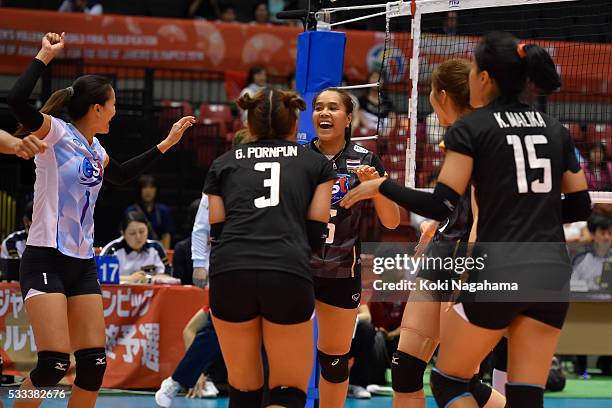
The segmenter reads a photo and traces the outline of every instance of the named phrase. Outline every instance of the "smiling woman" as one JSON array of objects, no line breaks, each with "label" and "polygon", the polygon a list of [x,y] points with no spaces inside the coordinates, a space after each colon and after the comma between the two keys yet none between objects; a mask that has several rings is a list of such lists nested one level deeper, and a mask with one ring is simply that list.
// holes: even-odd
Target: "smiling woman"
[{"label": "smiling woman", "polygon": [[[100,76],[88,75],[80,77],[70,86],[53,93],[40,112],[28,104],[28,98],[45,68],[64,48],[64,34],[48,33],[43,37],[41,50],[12,88],[7,98],[11,111],[21,124],[20,131],[44,141],[48,149],[35,155],[36,175],[33,217],[26,248],[22,257],[20,276],[22,294],[39,352],[37,366],[20,388],[26,390],[55,386],[68,370],[70,363],[70,351],[74,349],[77,368],[69,405],[93,408],[105,371],[105,335],[101,293],[93,251],[94,222],[93,211],[105,175],[113,183],[123,183],[135,177],[181,139],[184,132],[196,119],[192,117],[185,117],[175,123],[166,139],[148,151],[122,164],[113,161],[94,135],[109,133],[109,123],[115,115],[115,93],[108,79]],[[15,402],[16,408],[37,406],[42,402],[37,397]],[[66,107],[73,123],[54,117]]]}]

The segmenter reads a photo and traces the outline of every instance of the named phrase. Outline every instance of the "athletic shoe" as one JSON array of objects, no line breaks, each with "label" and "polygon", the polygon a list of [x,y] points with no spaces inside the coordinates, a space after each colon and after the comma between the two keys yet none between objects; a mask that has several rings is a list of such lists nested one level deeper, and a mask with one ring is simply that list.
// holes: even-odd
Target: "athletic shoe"
[{"label": "athletic shoe", "polygon": [[349,384],[348,391],[348,396],[349,398],[360,399],[369,399],[371,398],[371,394],[363,387],[356,385]]},{"label": "athletic shoe", "polygon": [[388,386],[383,386],[376,384],[371,384],[366,387],[367,391],[373,395],[375,395],[388,396],[393,395],[393,391],[392,387]]},{"label": "athletic shoe", "polygon": [[162,381],[160,388],[155,394],[155,400],[158,406],[165,408],[171,407],[173,399],[181,388],[180,384],[172,379],[172,377],[168,377]]},{"label": "athletic shoe", "polygon": [[201,390],[200,394],[200,398],[215,398],[218,396],[219,392],[215,385],[212,381],[207,381],[205,382],[205,386],[203,390]]}]

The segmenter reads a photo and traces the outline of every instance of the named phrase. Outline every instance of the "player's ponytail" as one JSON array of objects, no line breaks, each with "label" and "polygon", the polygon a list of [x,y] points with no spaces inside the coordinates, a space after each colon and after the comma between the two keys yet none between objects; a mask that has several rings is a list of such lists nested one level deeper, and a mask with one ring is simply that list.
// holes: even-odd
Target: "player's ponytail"
[{"label": "player's ponytail", "polygon": [[557,71],[554,63],[548,52],[543,48],[538,45],[532,44],[528,44],[524,46],[524,56],[526,73],[527,77],[536,87],[540,91],[545,94],[549,94],[557,90],[561,85],[561,79]]},{"label": "player's ponytail", "polygon": [[306,102],[295,93],[291,92],[281,92],[281,101],[286,107],[288,109],[296,111],[297,109],[302,111],[306,109]]},{"label": "player's ponytail", "polygon": [[486,34],[481,40],[474,50],[474,57],[479,71],[487,71],[490,77],[494,79],[501,94],[505,96],[518,97],[525,90],[528,80],[534,84],[536,88],[543,93],[548,94],[559,88],[561,84],[560,78],[555,68],[552,58],[543,48],[534,44],[521,44],[515,36],[509,33],[496,31]]},{"label": "player's ponytail", "polygon": [[[40,110],[41,113],[47,114],[55,117],[59,116],[64,109],[68,103],[71,97],[71,89],[65,88],[53,92],[49,98]],[[26,129],[23,125],[20,125],[16,131],[15,134],[16,137],[22,137],[30,134],[30,131]]]}]

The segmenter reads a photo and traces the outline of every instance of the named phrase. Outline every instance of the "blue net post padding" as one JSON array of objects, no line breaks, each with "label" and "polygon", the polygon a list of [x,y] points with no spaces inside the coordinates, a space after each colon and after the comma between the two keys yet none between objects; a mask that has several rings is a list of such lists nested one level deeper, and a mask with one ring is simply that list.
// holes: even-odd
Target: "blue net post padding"
[{"label": "blue net post padding", "polygon": [[325,88],[339,86],[342,80],[346,39],[346,33],[326,31],[310,31],[299,34],[298,41],[296,77],[296,87],[298,92],[306,102],[307,110],[300,113],[297,139],[298,143],[308,143],[315,135],[312,119],[312,100],[315,95]]}]

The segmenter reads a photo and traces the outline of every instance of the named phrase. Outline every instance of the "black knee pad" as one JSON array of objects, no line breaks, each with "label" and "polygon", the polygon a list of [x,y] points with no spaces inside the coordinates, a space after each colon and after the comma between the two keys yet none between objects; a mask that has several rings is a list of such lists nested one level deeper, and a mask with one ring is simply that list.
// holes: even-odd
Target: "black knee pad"
[{"label": "black knee pad", "polygon": [[423,378],[427,363],[424,361],[404,352],[397,350],[394,354],[391,362],[392,378],[392,387],[395,392],[406,393],[412,393],[421,390],[423,387]]},{"label": "black knee pad", "polygon": [[327,381],[331,383],[341,383],[349,379],[348,354],[342,355],[328,355],[319,350],[318,351],[318,356],[321,368],[321,376]]},{"label": "black knee pad", "polygon": [[508,344],[507,340],[504,336],[499,342],[496,346],[493,351],[493,368],[499,371],[507,372],[507,364]]},{"label": "black knee pad", "polygon": [[229,388],[229,408],[260,408],[262,404],[263,394],[263,387],[257,390],[249,391],[242,391],[237,389],[230,385]]},{"label": "black knee pad", "polygon": [[519,384],[512,384],[508,383],[506,386],[506,392],[507,408],[540,408],[544,407],[543,401],[544,389],[543,387],[537,385]]},{"label": "black knee pad", "polygon": [[473,376],[469,384],[469,390],[472,395],[477,402],[479,407],[482,408],[486,405],[490,398],[492,393],[492,388],[487,385],[481,381],[477,374]]},{"label": "black knee pad", "polygon": [[41,351],[37,353],[38,355],[38,360],[37,365],[34,370],[30,373],[30,378],[34,386],[38,388],[43,387],[54,387],[65,376],[70,366],[70,355],[66,353],[51,351]]},{"label": "black knee pad", "polygon": [[307,396],[305,392],[299,389],[291,387],[279,386],[281,387],[276,387],[270,390],[270,398],[269,405],[278,405],[289,408],[303,408],[306,403]]},{"label": "black knee pad", "polygon": [[102,384],[105,371],[107,365],[106,360],[105,348],[90,348],[88,349],[82,349],[74,352],[76,363],[76,376],[74,382],[75,385],[85,390],[95,392],[99,390]]},{"label": "black knee pad", "polygon": [[435,400],[439,407],[447,407],[452,403],[457,400],[465,397],[472,396],[469,390],[469,386],[470,380],[453,377],[445,374],[434,368],[431,373],[430,384]]}]

